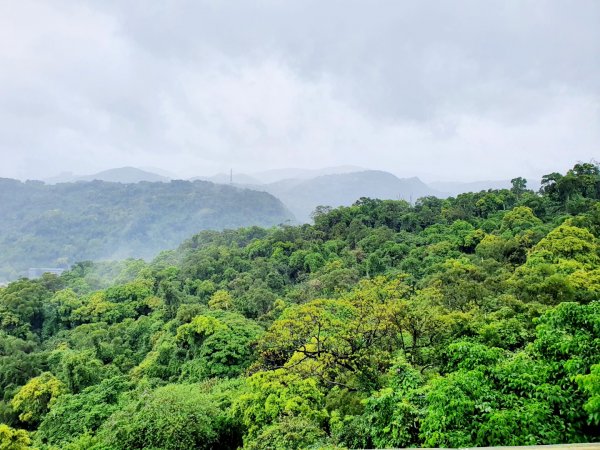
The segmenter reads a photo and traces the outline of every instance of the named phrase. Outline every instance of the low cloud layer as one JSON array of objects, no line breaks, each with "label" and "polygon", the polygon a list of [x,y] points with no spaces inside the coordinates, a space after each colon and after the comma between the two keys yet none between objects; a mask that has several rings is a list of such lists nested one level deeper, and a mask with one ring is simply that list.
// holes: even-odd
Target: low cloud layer
[{"label": "low cloud layer", "polygon": [[600,158],[600,3],[593,1],[501,1],[415,2],[319,1],[285,2],[270,0],[251,2],[215,1],[111,2],[39,1],[0,2],[0,177],[45,178],[63,171],[86,173],[126,165],[161,168],[182,177],[225,171],[249,172],[281,167],[319,167],[346,164],[388,170],[402,176],[418,175],[428,179],[499,179],[518,175],[531,176],[568,168],[573,162]]}]

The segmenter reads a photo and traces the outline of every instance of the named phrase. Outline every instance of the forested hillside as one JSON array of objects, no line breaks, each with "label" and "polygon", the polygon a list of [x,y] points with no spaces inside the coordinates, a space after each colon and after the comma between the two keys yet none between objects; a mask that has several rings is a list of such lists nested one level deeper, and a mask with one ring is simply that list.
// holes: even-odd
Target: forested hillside
[{"label": "forested hillside", "polygon": [[175,247],[184,239],[202,230],[233,228],[252,225],[271,226],[294,219],[280,201],[266,193],[203,182],[173,181],[169,183],[149,183],[125,184],[96,181],[46,185],[41,182],[0,179],[0,281],[14,279],[30,267],[66,267],[76,261],[91,259],[138,257],[151,259],[161,250]]},{"label": "forested hillside", "polygon": [[314,225],[202,232],[147,264],[137,259],[113,264],[80,263],[64,275],[17,281],[0,290],[0,443],[12,449],[249,449],[450,447],[541,444],[600,441],[600,169],[594,164],[579,164],[567,173],[545,175],[540,194],[527,190],[524,179],[514,178],[511,189],[464,194],[445,200],[425,196],[412,206],[406,201],[359,199],[353,206],[316,212]]}]

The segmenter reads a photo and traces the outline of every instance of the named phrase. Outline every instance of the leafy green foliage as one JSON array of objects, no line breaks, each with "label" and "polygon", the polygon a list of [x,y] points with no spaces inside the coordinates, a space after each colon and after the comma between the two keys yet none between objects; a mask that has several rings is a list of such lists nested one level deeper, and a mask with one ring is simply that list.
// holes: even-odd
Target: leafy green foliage
[{"label": "leafy green foliage", "polygon": [[87,388],[78,394],[65,394],[57,398],[55,403],[38,428],[36,435],[37,440],[46,444],[64,446],[78,436],[83,435],[87,432],[95,432],[115,412],[119,410],[119,397],[131,386],[124,376],[104,379],[99,384]]},{"label": "leafy green foliage", "polygon": [[19,390],[12,400],[11,405],[15,411],[19,412],[19,418],[22,422],[33,423],[38,423],[57,399],[65,390],[61,382],[49,372],[45,372],[38,377],[33,378]]},{"label": "leafy green foliage", "polygon": [[149,392],[142,391],[135,397],[126,402],[121,409],[109,417],[100,431],[100,438],[107,447],[117,449],[153,448],[172,449],[209,449],[217,446],[222,433],[226,438],[228,430],[223,428],[228,423],[223,416],[226,412],[219,408],[218,402],[205,392],[202,385],[167,385]]},{"label": "leafy green foliage", "polygon": [[198,315],[188,324],[183,325],[178,328],[175,340],[179,347],[185,349],[185,356],[186,362],[183,367],[184,377],[199,380],[215,377],[234,377],[239,375],[254,361],[251,346],[263,332],[262,328],[255,323],[236,313],[212,313],[213,315]]},{"label": "leafy green foliage", "polygon": [[282,420],[301,417],[309,423],[309,428],[314,428],[313,424],[321,425],[328,415],[324,407],[324,396],[318,385],[317,380],[310,378],[304,378],[281,369],[273,371],[260,372],[247,379],[247,389],[234,403],[234,410],[241,422],[248,430],[247,438],[251,440],[260,440],[259,437],[265,434],[271,435],[269,439],[278,439],[273,436],[276,431],[271,427],[275,426],[281,432],[285,432],[283,425],[278,422]]},{"label": "leafy green foliage", "polygon": [[161,253],[152,263],[130,260],[117,263],[79,263],[61,276],[45,276],[37,280],[20,280],[0,289],[0,423],[0,436],[9,448],[69,449],[172,448],[277,449],[316,448],[459,447],[587,442],[600,440],[600,195],[597,166],[577,165],[565,175],[551,174],[544,178],[541,194],[526,190],[526,180],[515,178],[511,189],[464,194],[446,200],[424,197],[413,206],[403,201],[385,201],[362,198],[350,207],[317,209],[313,225],[200,232],[174,250]]},{"label": "leafy green foliage", "polygon": [[600,424],[600,365],[597,364],[592,367],[590,373],[587,375],[578,375],[576,379],[584,390],[590,397],[585,404],[584,408],[589,415],[589,420],[591,424],[596,425]]},{"label": "leafy green foliage", "polygon": [[22,450],[31,449],[31,440],[26,430],[17,430],[12,428],[5,424],[0,424],[0,450]]}]

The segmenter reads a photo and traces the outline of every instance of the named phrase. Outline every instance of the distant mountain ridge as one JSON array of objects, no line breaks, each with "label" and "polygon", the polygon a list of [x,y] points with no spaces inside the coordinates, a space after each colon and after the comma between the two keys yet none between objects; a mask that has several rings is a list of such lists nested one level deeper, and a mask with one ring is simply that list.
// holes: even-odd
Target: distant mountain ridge
[{"label": "distant mountain ridge", "polygon": [[342,166],[335,166],[316,169],[307,169],[293,168],[275,169],[263,171],[251,174],[253,178],[260,180],[262,184],[268,184],[283,180],[294,179],[312,179],[320,176],[329,175],[345,174],[349,173],[365,171],[366,169],[357,166],[347,165]]},{"label": "distant mountain ridge", "polygon": [[251,173],[239,173],[235,171],[227,173],[220,173],[209,176],[197,176],[189,179],[192,180],[201,180],[238,185],[252,185],[252,186],[269,184],[285,180],[296,179],[312,179],[324,175],[342,174],[363,171],[366,169],[356,166],[346,165],[344,166],[337,166],[314,169],[291,168],[273,169]]},{"label": "distant mountain ridge", "polygon": [[[512,187],[510,180],[492,180],[467,182],[455,181],[425,183],[416,177],[400,178],[390,172],[379,170],[366,170],[356,166],[348,165],[311,169],[290,168],[267,170],[250,174],[232,172],[191,178],[190,181],[199,180],[267,192],[281,200],[300,222],[310,222],[310,215],[318,205],[337,207],[351,204],[362,197],[368,197],[386,199],[402,199],[413,202],[421,197],[431,195],[443,198],[467,192],[477,192],[490,189],[503,189]],[[100,180],[123,183],[138,183],[142,181],[158,182],[167,182],[170,178],[148,171],[131,167],[122,167],[84,176],[71,176],[71,181],[92,180]]]},{"label": "distant mountain ridge", "polygon": [[92,181],[96,180],[101,181],[123,183],[137,183],[142,181],[153,182],[168,182],[171,178],[134,167],[121,167],[106,170],[93,174],[80,176],[70,172],[66,172],[54,177],[49,178],[42,180],[49,184],[65,183],[81,181]]},{"label": "distant mountain ridge", "polygon": [[212,176],[205,177],[201,176],[190,178],[190,181],[200,180],[223,184],[229,184],[233,180],[232,184],[245,186],[246,185],[256,185],[263,184],[258,179],[244,173],[233,176],[230,174],[223,173],[219,173]]},{"label": "distant mountain ridge", "polygon": [[0,179],[0,280],[14,279],[30,267],[65,267],[73,262],[89,259],[121,259],[129,257],[150,258],[162,250],[176,247],[186,238],[202,230],[211,229],[218,230],[255,225],[270,226],[294,221],[294,217],[279,200],[267,193],[201,181],[186,181],[125,183],[98,181],[67,183],[47,185],[39,181],[22,182],[10,179]]},{"label": "distant mountain ridge", "polygon": [[102,181],[122,183],[138,183],[143,181],[150,182],[168,182],[169,178],[161,175],[133,167],[124,167],[120,168],[110,169],[95,174],[79,177],[77,181],[92,181],[97,180]]},{"label": "distant mountain ridge", "polygon": [[260,186],[252,186],[257,190],[261,189],[270,193],[281,200],[292,212],[300,222],[309,222],[311,213],[320,205],[333,207],[350,205],[360,198],[365,197],[384,199],[401,199],[414,202],[420,197],[432,195],[439,196],[443,194],[432,189],[416,177],[410,178],[399,178],[389,172],[373,170],[340,174],[324,175],[306,180],[293,179],[280,181]]},{"label": "distant mountain ridge", "polygon": [[[219,173],[208,176],[197,176],[187,179],[191,181],[201,180],[222,184],[231,184],[244,187],[254,188],[258,186],[271,185],[292,184],[297,181],[316,179],[321,176],[340,175],[362,172],[369,172],[390,173],[382,170],[370,170],[350,165],[344,165],[313,169],[289,168],[268,170],[250,173],[239,173],[234,171],[230,173]],[[122,183],[137,183],[142,181],[155,182],[166,182],[179,177],[157,168],[140,168],[127,166],[125,167],[115,168],[88,175],[77,175],[71,172],[65,172],[53,177],[42,179],[48,184],[82,181],[91,181],[95,180]],[[476,181],[440,181],[422,182],[442,197],[453,196],[468,192],[477,192],[490,189],[506,189],[511,187],[511,180],[478,180]],[[528,188],[535,190],[539,189],[539,181],[530,181]],[[410,179],[401,177],[398,179]]]},{"label": "distant mountain ridge", "polygon": [[[245,174],[218,174],[214,176],[203,178],[214,182],[234,185],[268,192],[281,200],[293,212],[297,219],[303,222],[309,222],[311,213],[316,206],[323,205],[335,207],[352,204],[361,197],[368,197],[386,199],[402,199],[414,202],[421,197],[431,195],[441,198],[449,197],[469,192],[477,192],[492,189],[506,189],[511,187],[511,180],[455,181],[425,183],[417,177],[401,178],[389,172],[380,170],[367,170],[354,166],[339,166],[320,169],[280,169],[254,173],[252,176]],[[530,183],[528,188],[539,189],[539,183]],[[275,180],[263,183],[262,180]]]}]

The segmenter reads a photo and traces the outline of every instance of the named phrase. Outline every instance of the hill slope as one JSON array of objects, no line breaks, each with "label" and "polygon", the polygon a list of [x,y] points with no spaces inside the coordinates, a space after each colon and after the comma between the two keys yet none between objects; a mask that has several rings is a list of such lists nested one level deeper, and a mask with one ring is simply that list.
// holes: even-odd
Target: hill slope
[{"label": "hill slope", "polygon": [[9,179],[0,179],[0,226],[3,231],[0,240],[0,280],[16,277],[29,267],[54,267],[85,259],[140,257],[145,258],[154,256],[160,250],[176,246],[182,239],[201,230],[232,228],[253,225],[270,226],[294,219],[281,202],[267,193],[204,182],[175,181],[168,183],[150,183],[124,184],[99,181],[46,185],[41,182],[22,182]]},{"label": "hill slope", "polygon": [[280,199],[294,214],[299,221],[306,222],[310,221],[310,215],[318,205],[324,205],[333,207],[350,205],[362,197],[368,197],[382,199],[393,199],[416,200],[420,197],[439,194],[417,178],[411,178],[401,179],[390,173],[382,171],[369,170],[365,171],[341,174],[326,175],[307,180],[292,179],[255,187],[257,189],[263,189]]}]

